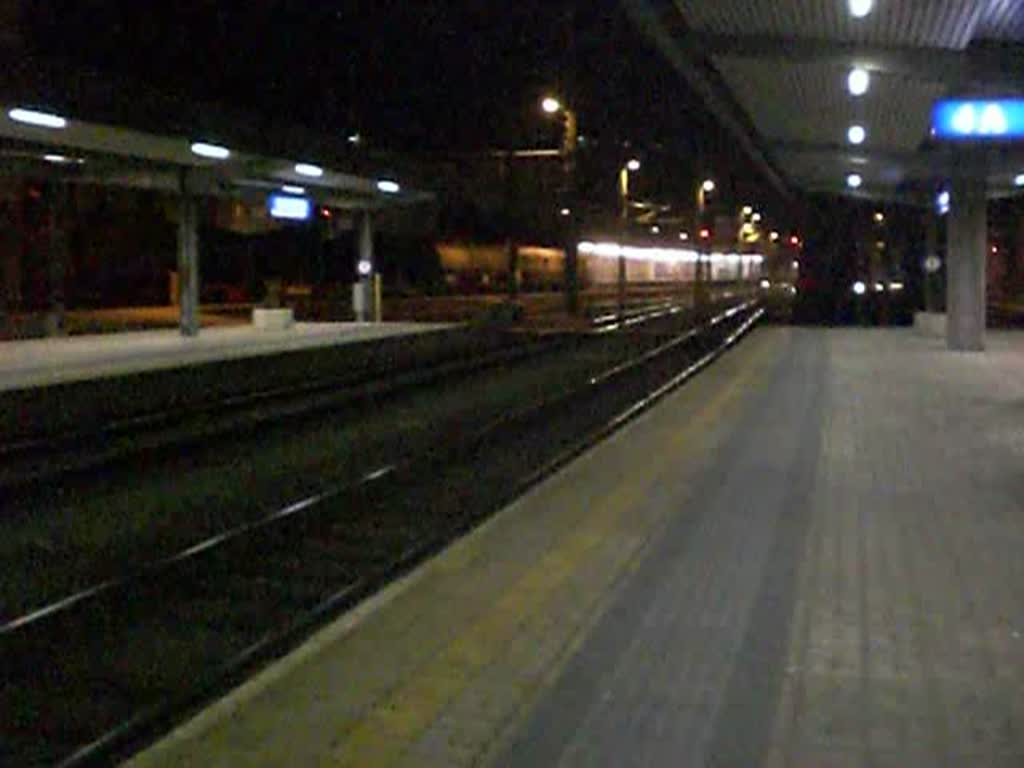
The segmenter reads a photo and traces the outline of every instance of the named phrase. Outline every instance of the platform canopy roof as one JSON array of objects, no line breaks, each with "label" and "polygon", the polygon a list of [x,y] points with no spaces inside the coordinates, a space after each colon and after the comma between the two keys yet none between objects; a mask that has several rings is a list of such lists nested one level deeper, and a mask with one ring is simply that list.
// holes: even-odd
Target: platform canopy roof
[{"label": "platform canopy roof", "polygon": [[[631,15],[700,95],[761,170],[780,188],[846,193],[881,199],[930,200],[958,162],[972,173],[985,173],[993,195],[1012,193],[1016,176],[1024,172],[1024,151],[1005,143],[978,152],[958,153],[930,137],[932,105],[940,98],[956,95],[999,97],[1024,95],[1024,0],[675,0],[623,0]],[[869,74],[868,91],[855,97],[847,80],[856,67]],[[854,125],[864,129],[863,143],[851,143],[848,133]],[[846,184],[851,173],[859,175],[864,183],[855,191]]]},{"label": "platform canopy roof", "polygon": [[[224,111],[209,105],[192,104],[148,90],[136,83],[114,82],[94,74],[77,72],[52,63],[20,60],[8,63],[0,80],[0,173],[171,191],[181,191],[183,183],[199,194],[230,197],[261,197],[285,187],[300,187],[319,204],[346,209],[370,210],[432,201],[435,197],[418,182],[410,164],[386,155],[364,151],[344,136],[320,136],[288,124],[286,117],[269,120]],[[228,150],[225,157],[210,156],[210,148]],[[208,144],[206,153],[196,154],[195,144]]]}]

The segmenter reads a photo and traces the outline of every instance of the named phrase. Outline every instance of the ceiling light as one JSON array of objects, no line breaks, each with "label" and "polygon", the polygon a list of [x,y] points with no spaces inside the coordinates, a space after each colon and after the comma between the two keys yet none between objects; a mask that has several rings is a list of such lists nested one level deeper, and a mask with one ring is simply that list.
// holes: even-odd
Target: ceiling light
[{"label": "ceiling light", "polygon": [[851,144],[858,145],[862,144],[866,138],[866,132],[862,125],[852,125],[848,130],[848,140]]},{"label": "ceiling light", "polygon": [[859,174],[853,173],[847,176],[846,182],[848,187],[852,189],[857,189],[861,187],[863,182],[862,178]]},{"label": "ceiling light", "polygon": [[230,150],[222,146],[212,144],[203,142],[196,142],[191,145],[191,151],[198,156],[213,159],[223,160],[230,157]]},{"label": "ceiling light", "polygon": [[283,185],[281,189],[284,192],[289,194],[300,195],[305,194],[306,191],[304,187],[295,185]]},{"label": "ceiling light", "polygon": [[867,16],[872,11],[874,3],[873,0],[849,0],[849,8],[851,15],[857,18],[862,18]]},{"label": "ceiling light", "polygon": [[855,96],[860,96],[866,93],[870,85],[870,76],[866,69],[857,67],[850,71],[848,78],[848,88],[850,93]]},{"label": "ceiling light", "polygon": [[559,112],[561,109],[561,103],[556,99],[552,97],[543,98],[542,105],[541,104],[543,111],[549,114],[553,114]]},{"label": "ceiling light", "polygon": [[19,108],[15,108],[8,111],[8,116],[15,121],[39,127],[62,129],[66,127],[68,121],[63,117],[49,113],[34,110]]},{"label": "ceiling light", "polygon": [[634,158],[629,160],[626,165],[627,171],[635,172],[639,170],[641,166],[640,160]]},{"label": "ceiling light", "polygon": [[297,174],[310,177],[317,178],[321,177],[324,172],[322,168],[313,164],[303,163],[299,163],[294,166],[294,170]]},{"label": "ceiling light", "polygon": [[1020,187],[1024,186],[1024,173],[1017,175],[1014,180],[1014,185]]},{"label": "ceiling light", "polygon": [[378,191],[388,194],[397,194],[401,188],[397,182],[389,180],[381,180],[377,182]]}]

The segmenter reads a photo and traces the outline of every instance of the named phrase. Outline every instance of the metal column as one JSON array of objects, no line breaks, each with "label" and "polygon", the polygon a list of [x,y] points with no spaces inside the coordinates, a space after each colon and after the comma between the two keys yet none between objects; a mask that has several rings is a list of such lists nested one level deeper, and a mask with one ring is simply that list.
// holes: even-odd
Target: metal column
[{"label": "metal column", "polygon": [[951,203],[948,224],[947,272],[947,345],[952,350],[979,351],[984,349],[986,317],[986,280],[987,214],[986,183],[983,178],[953,178],[951,190]]},{"label": "metal column", "polygon": [[198,203],[190,185],[189,172],[183,169],[180,178],[178,253],[179,299],[179,324],[181,335],[189,337],[199,335],[199,296]]},{"label": "metal column", "polygon": [[47,336],[62,336],[65,332],[65,288],[67,264],[67,213],[69,189],[59,181],[46,183],[45,190],[47,240],[46,249],[47,281],[47,308],[45,326]]},{"label": "metal column", "polygon": [[940,298],[939,287],[940,279],[938,269],[935,269],[938,257],[937,215],[929,208],[924,214],[925,220],[925,243],[924,288],[925,311],[931,313],[940,311]]},{"label": "metal column", "polygon": [[376,308],[372,308],[369,304],[374,303],[373,278],[374,270],[374,249],[372,215],[371,211],[365,211],[358,218],[358,230],[357,263],[356,267],[357,279],[353,299],[353,306],[355,317],[358,322],[365,322],[370,318],[377,316]]}]

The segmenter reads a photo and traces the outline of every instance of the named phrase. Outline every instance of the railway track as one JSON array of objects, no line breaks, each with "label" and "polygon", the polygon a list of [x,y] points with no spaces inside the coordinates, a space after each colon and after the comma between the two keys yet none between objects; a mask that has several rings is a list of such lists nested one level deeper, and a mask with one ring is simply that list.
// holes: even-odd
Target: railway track
[{"label": "railway track", "polygon": [[[506,333],[504,342],[477,354],[392,369],[375,370],[361,375],[328,376],[299,384],[268,387],[217,398],[205,402],[147,411],[86,428],[14,436],[0,442],[0,489],[10,493],[18,487],[109,465],[144,452],[180,451],[193,444],[295,418],[304,418],[389,397],[416,388],[454,380],[488,369],[561,352],[573,342],[571,334],[541,335]],[[608,313],[592,320],[593,333],[607,333],[673,316],[686,310],[679,303],[665,302],[630,310],[623,319]]]},{"label": "railway track", "polygon": [[718,314],[701,326],[663,339],[640,354],[593,375],[579,387],[501,415],[423,453],[381,466],[353,482],[334,485],[116,577],[11,618],[0,626],[4,681],[0,694],[1,764],[66,765],[105,764],[149,739],[277,653],[283,652],[313,627],[351,605],[446,543],[711,362],[758,320],[762,310],[746,302]]}]

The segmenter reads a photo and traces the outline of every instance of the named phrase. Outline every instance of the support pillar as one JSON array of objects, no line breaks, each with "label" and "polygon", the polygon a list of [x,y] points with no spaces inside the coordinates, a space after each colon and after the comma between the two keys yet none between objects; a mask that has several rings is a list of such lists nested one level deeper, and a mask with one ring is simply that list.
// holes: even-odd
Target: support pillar
[{"label": "support pillar", "polygon": [[21,307],[21,279],[20,262],[22,245],[20,235],[21,231],[16,210],[17,198],[6,199],[0,195],[0,339],[14,335],[14,317]]},{"label": "support pillar", "polygon": [[67,242],[66,236],[68,191],[67,187],[58,181],[47,184],[45,191],[46,213],[46,226],[47,308],[45,320],[46,336],[61,336],[65,333]]},{"label": "support pillar", "polygon": [[374,261],[374,249],[372,215],[371,211],[366,211],[358,216],[357,227],[358,234],[356,271],[357,277],[353,299],[353,306],[355,317],[358,322],[366,322],[369,318],[378,316],[376,308],[368,306],[374,301],[375,294],[373,287]]},{"label": "support pillar", "polygon": [[986,184],[983,178],[953,178],[951,192],[951,204],[948,222],[947,275],[947,344],[950,349],[964,351],[980,351],[984,349],[986,316],[986,281],[987,213]]},{"label": "support pillar", "polygon": [[[924,292],[925,312],[934,313],[939,311],[940,297],[938,290],[940,278],[938,270],[930,272],[926,267],[924,274]],[[929,260],[938,259],[937,236],[937,216],[931,209],[927,209],[924,214],[925,220],[925,262],[930,264]]]},{"label": "support pillar", "polygon": [[184,169],[181,173],[179,206],[178,259],[179,301],[179,325],[181,334],[189,338],[199,334],[199,273],[198,228],[199,209],[197,199],[189,184],[189,172]]}]

